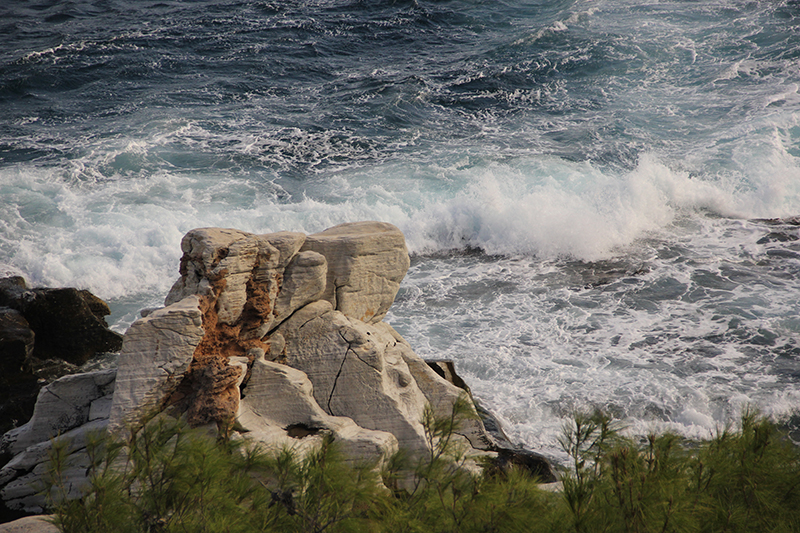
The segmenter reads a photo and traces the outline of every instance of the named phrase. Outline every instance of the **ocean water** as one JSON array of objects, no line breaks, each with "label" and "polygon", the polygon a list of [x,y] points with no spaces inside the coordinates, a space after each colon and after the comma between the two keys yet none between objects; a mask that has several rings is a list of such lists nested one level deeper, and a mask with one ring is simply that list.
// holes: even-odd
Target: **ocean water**
[{"label": "ocean water", "polygon": [[750,406],[797,427],[800,416],[800,227],[790,218],[800,213],[800,3],[795,0],[526,0],[285,0],[277,1],[33,0],[0,5],[0,274],[24,275],[33,286],[73,286],[89,289],[110,302],[112,327],[123,332],[143,307],[158,306],[177,277],[181,235],[194,227],[223,226],[261,233],[282,230],[315,232],[339,223],[371,219],[394,223],[404,231],[412,256],[412,266],[388,318],[422,357],[453,358],[478,399],[498,414],[511,438],[558,460],[560,427],[575,409],[604,407],[636,433],[667,429],[703,438]]}]

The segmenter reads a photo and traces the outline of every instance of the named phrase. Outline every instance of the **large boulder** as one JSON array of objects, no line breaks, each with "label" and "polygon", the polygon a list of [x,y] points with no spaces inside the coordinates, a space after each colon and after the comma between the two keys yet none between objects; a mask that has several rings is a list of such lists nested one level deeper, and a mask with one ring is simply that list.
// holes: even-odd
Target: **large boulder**
[{"label": "large boulder", "polygon": [[23,315],[37,336],[32,355],[40,360],[60,359],[76,365],[81,365],[96,354],[102,352],[115,352],[119,350],[122,342],[122,336],[109,329],[104,317],[110,313],[108,305],[88,291],[71,288],[27,288],[25,281],[19,277],[0,279],[0,305],[15,309]]},{"label": "large boulder", "polygon": [[[351,460],[380,462],[400,448],[420,457],[429,454],[431,443],[422,422],[427,405],[438,415],[448,416],[459,397],[472,398],[449,373],[420,359],[398,333],[383,321],[410,263],[402,233],[393,226],[375,221],[341,225],[311,236],[287,232],[258,235],[231,229],[203,228],[190,231],[182,241],[181,275],[167,296],[163,308],[146,311],[126,332],[116,373],[63,378],[43,390],[30,423],[5,435],[2,446],[15,456],[0,473],[1,495],[8,505],[33,511],[43,504],[28,488],[41,479],[50,439],[69,439],[76,492],[79,488],[86,463],[79,450],[93,430],[106,427],[121,436],[158,414],[183,418],[192,426],[212,429],[268,447],[294,449],[303,454],[329,435]],[[463,424],[456,437],[473,456],[504,458],[504,449],[477,415]],[[107,393],[114,386],[113,398]]]},{"label": "large boulder", "polygon": [[115,368],[102,371],[69,375],[61,378],[43,388],[39,393],[33,416],[27,423],[5,434],[0,441],[0,447],[15,454],[22,452],[30,446],[43,442],[94,420],[108,419],[114,387],[116,372]]},{"label": "large boulder", "polygon": [[231,229],[207,228],[192,230],[182,240],[181,278],[175,283],[165,302],[168,308],[190,297],[199,298],[204,336],[196,349],[184,382],[166,402],[180,405],[193,425],[229,423],[238,413],[238,397],[234,385],[239,375],[227,364],[230,357],[247,357],[249,365],[254,362],[253,349],[273,354],[281,351],[287,329],[280,327],[301,309],[320,301],[328,301],[345,315],[377,323],[386,313],[410,264],[402,233],[393,226],[375,221],[342,225],[308,237],[302,234],[286,232],[258,235]]}]

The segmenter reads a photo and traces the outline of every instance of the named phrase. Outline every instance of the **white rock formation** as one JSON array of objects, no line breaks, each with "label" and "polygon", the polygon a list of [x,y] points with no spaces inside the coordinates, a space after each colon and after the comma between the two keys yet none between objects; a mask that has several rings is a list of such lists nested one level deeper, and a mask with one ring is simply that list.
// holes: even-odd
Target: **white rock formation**
[{"label": "white rock formation", "polygon": [[327,260],[323,255],[312,251],[304,251],[294,256],[285,269],[281,290],[275,302],[274,319],[274,324],[280,324],[296,310],[319,299],[326,289],[327,277]]},{"label": "white rock formation", "polygon": [[391,224],[376,222],[360,222],[339,225],[308,237],[302,249],[315,251],[325,256],[328,262],[327,286],[323,297],[346,316],[370,323],[379,322],[384,318],[390,307],[409,266],[410,262],[402,232]]},{"label": "white rock formation", "polygon": [[[444,416],[463,391],[436,374],[388,324],[382,323],[410,263],[402,233],[392,225],[373,221],[341,225],[311,236],[287,232],[257,235],[229,229],[207,228],[192,230],[182,240],[181,276],[167,296],[164,308],[149,311],[129,328],[120,353],[113,401],[109,394],[114,382],[114,372],[65,377],[42,391],[32,422],[4,436],[4,448],[16,456],[0,472],[1,495],[12,508],[40,509],[44,502],[28,489],[41,479],[50,437],[73,439],[70,450],[81,450],[90,431],[108,426],[116,434],[135,428],[142,417],[162,411],[186,418],[190,424],[243,432],[243,437],[271,447],[291,446],[302,452],[319,443],[325,433],[332,435],[349,458],[381,460],[401,447],[423,455],[429,447],[421,421],[427,403]],[[467,423],[462,434],[476,451],[492,449],[495,444],[478,419]],[[84,466],[77,452],[72,459],[77,490]]]},{"label": "white rock formation", "polygon": [[284,357],[287,365],[304,371],[314,388],[314,399],[330,415],[351,417],[361,427],[389,432],[396,436],[401,446],[414,451],[422,451],[427,447],[421,419],[425,398],[415,382],[401,353],[395,349],[396,340],[378,327],[348,317],[332,308],[328,301],[320,300],[300,310],[277,330],[285,339]]},{"label": "white rock formation", "polygon": [[64,376],[42,389],[39,394],[32,418],[28,423],[5,434],[0,445],[0,449],[14,455],[13,459],[0,469],[0,495],[9,508],[23,509],[29,512],[42,512],[46,500],[40,493],[53,443],[63,441],[67,443],[67,471],[70,475],[71,494],[77,496],[85,478],[87,458],[84,452],[87,440],[94,434],[103,434],[106,429],[114,386],[116,370],[105,370],[97,372]]},{"label": "white rock formation", "polygon": [[33,416],[28,423],[5,434],[2,439],[2,449],[16,455],[32,445],[43,442],[94,420],[108,419],[110,402],[114,389],[116,370],[107,370],[98,372],[77,374],[65,376],[45,387],[39,393]]},{"label": "white rock formation", "polygon": [[116,384],[110,411],[110,427],[114,430],[119,430],[127,424],[135,422],[135,418],[160,407],[165,398],[174,391],[188,369],[196,349],[204,335],[199,297],[192,295],[168,307],[156,310],[133,323],[126,333],[119,358]]},{"label": "white rock formation", "polygon": [[277,449],[287,446],[301,451],[320,445],[323,432],[331,432],[345,454],[355,460],[371,460],[392,454],[397,450],[397,440],[391,433],[368,430],[360,427],[350,418],[329,416],[314,399],[312,384],[303,372],[286,365],[270,362],[259,356],[253,363],[250,376],[237,418],[239,427],[247,431],[247,437]]}]

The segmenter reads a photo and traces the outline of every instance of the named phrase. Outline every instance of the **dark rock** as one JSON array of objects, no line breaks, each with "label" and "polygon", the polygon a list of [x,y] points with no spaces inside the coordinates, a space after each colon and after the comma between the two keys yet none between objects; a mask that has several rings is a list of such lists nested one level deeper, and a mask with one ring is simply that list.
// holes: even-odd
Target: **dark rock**
[{"label": "dark rock", "polygon": [[800,254],[789,250],[778,249],[774,250],[767,250],[766,254],[768,257],[775,258],[800,259]]},{"label": "dark rock", "polygon": [[800,226],[800,216],[790,216],[792,217],[781,218],[759,219],[753,219],[754,222],[762,223],[768,225],[779,225],[796,226]]},{"label": "dark rock", "polygon": [[467,392],[471,395],[471,391],[466,383],[456,372],[454,362],[451,360],[441,360],[427,359],[425,361],[436,373],[447,381]]},{"label": "dark rock", "polygon": [[119,351],[122,343],[122,336],[108,329],[104,316],[111,314],[107,304],[88,291],[71,288],[48,288],[28,289],[23,278],[13,277],[0,280],[0,304],[17,310],[24,316],[30,327],[37,334],[32,357],[42,360],[62,360],[75,365],[81,365],[97,353]]},{"label": "dark rock", "polygon": [[3,373],[19,371],[28,358],[32,355],[33,351],[35,334],[22,314],[17,310],[7,307],[0,307],[0,355],[0,369]]},{"label": "dark rock", "polygon": [[4,433],[13,427],[23,423],[30,418],[39,389],[36,376],[28,369],[27,364],[32,354],[35,336],[22,314],[12,308],[2,307],[0,311],[0,433]]},{"label": "dark rock", "polygon": [[518,468],[527,473],[542,483],[552,483],[558,480],[549,461],[543,456],[534,452],[520,448],[511,449],[505,448],[501,448],[497,450],[498,456],[492,461],[488,473],[504,472],[512,468]]},{"label": "dark rock", "polygon": [[790,242],[798,240],[798,236],[782,232],[770,232],[770,233],[758,240],[756,244],[767,244],[773,242]]},{"label": "dark rock", "polygon": [[0,278],[0,306],[9,307],[14,307],[11,302],[18,300],[27,288],[24,278],[17,276],[11,276],[13,277]]},{"label": "dark rock", "polygon": [[122,343],[122,336],[108,329],[104,317],[110,313],[108,305],[88,291],[69,288],[45,288],[29,289],[24,279],[18,276],[0,279],[0,434],[25,423],[31,416],[40,387],[66,374],[75,373],[80,365],[99,353],[119,351]]},{"label": "dark rock", "polygon": [[493,449],[499,455],[490,463],[490,471],[506,471],[510,468],[519,468],[544,483],[549,483],[557,481],[552,464],[545,456],[513,444],[503,430],[499,420],[489,411],[482,407],[479,403],[475,402],[479,414],[486,430],[495,439],[496,445]]}]

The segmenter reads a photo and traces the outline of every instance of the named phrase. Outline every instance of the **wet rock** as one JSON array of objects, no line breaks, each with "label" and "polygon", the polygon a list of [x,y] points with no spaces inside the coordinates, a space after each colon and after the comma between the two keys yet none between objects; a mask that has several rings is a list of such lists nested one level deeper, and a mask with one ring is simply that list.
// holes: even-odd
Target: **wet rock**
[{"label": "wet rock", "polygon": [[[475,406],[482,423],[482,427],[489,438],[485,441],[484,448],[497,454],[490,460],[490,469],[502,471],[512,468],[520,468],[543,483],[551,483],[557,481],[554,468],[550,461],[542,455],[513,444],[504,431],[500,422],[493,413],[486,409],[475,401]],[[471,395],[469,388],[464,381],[457,373],[453,361],[449,360],[427,360],[426,364],[440,376],[455,386]]]},{"label": "wet rock", "polygon": [[28,289],[22,277],[5,278],[0,284],[0,305],[16,309],[24,316],[32,330],[37,334],[32,356],[40,360],[56,359],[66,361],[75,365],[81,365],[96,354],[102,352],[115,352],[121,348],[122,336],[110,330],[104,318],[110,311],[107,304],[88,291],[71,288],[46,288]]},{"label": "wet rock", "polygon": [[779,225],[796,226],[800,226],[800,215],[796,216],[792,216],[783,218],[757,219],[752,220],[756,222],[768,225]]},{"label": "wet rock", "polygon": [[797,240],[800,238],[796,235],[783,232],[771,232],[757,241],[757,244],[766,244],[774,242],[792,242]]}]

